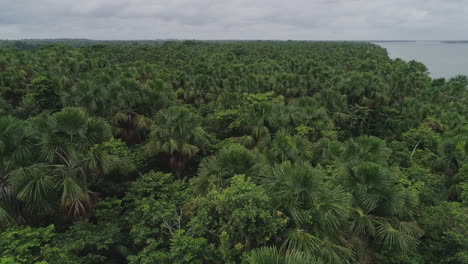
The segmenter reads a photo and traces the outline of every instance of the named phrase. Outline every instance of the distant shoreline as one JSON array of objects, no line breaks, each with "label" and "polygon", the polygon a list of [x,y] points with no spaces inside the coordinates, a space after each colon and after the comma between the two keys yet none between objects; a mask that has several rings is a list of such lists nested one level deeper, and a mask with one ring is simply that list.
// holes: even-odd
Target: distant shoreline
[{"label": "distant shoreline", "polygon": [[427,40],[423,41],[419,40],[377,40],[373,41],[369,41],[372,43],[434,43],[453,44],[468,44],[468,40]]}]

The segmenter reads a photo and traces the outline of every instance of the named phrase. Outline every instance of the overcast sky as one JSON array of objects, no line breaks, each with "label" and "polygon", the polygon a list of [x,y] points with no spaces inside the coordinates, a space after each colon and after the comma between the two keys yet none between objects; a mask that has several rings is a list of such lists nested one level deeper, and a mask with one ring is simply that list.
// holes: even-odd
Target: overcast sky
[{"label": "overcast sky", "polygon": [[0,39],[47,38],[132,39],[292,39],[315,40],[417,39],[422,40],[451,39],[468,39],[468,0],[0,0]]}]

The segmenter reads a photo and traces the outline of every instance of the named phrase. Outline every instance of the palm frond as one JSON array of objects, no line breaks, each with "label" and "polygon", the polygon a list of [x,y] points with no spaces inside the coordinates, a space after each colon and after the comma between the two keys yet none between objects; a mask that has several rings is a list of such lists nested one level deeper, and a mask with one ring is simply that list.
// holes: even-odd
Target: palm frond
[{"label": "palm frond", "polygon": [[199,149],[197,146],[186,143],[184,144],[182,144],[181,151],[181,153],[187,157],[191,158],[191,157],[195,156]]},{"label": "palm frond", "polygon": [[29,167],[23,167],[13,171],[8,174],[8,182],[16,194],[18,199],[27,203],[40,204],[47,203],[50,199],[57,187],[52,175],[47,172],[48,166],[47,164],[36,164]]},{"label": "palm frond", "polygon": [[87,116],[85,112],[80,108],[65,108],[61,111],[56,113],[52,116],[56,123],[56,128],[60,131],[65,133],[71,137],[85,137],[85,131]]},{"label": "palm frond", "polygon": [[65,176],[63,180],[62,185],[61,206],[66,210],[68,215],[71,215],[75,217],[86,215],[88,214],[91,208],[91,202],[90,197],[88,192],[82,184],[75,178],[71,176]]},{"label": "palm frond", "polygon": [[100,118],[92,117],[94,118],[88,118],[86,122],[86,144],[88,147],[92,146],[96,144],[102,143],[108,140],[112,137],[111,127],[110,126],[104,119]]},{"label": "palm frond", "polygon": [[313,215],[312,217],[314,224],[314,228],[320,233],[329,236],[336,236],[341,233],[340,231],[343,227],[345,222],[348,218],[351,207],[351,195],[345,192],[341,186],[338,186],[323,193],[313,205],[311,211]]},{"label": "palm frond", "polygon": [[287,251],[285,257],[285,264],[325,264],[325,261],[317,257],[311,255],[305,252],[295,251]]},{"label": "palm frond", "polygon": [[11,224],[13,222],[13,218],[10,215],[8,211],[0,206],[0,228],[4,228]]},{"label": "palm frond", "polygon": [[298,251],[292,250],[287,251],[283,254],[273,247],[262,247],[254,250],[249,253],[246,258],[246,263],[251,264],[325,264],[325,262],[305,252]]},{"label": "palm frond", "polygon": [[326,262],[324,263],[332,264],[338,263],[337,264],[353,263],[355,256],[353,251],[345,247],[339,245],[328,239],[325,239],[320,247],[319,255],[318,256]]},{"label": "palm frond", "polygon": [[155,122],[149,118],[143,115],[137,115],[135,118],[135,125],[138,129],[143,130],[149,130],[153,124]]},{"label": "palm frond", "polygon": [[[376,230],[376,239],[379,243],[381,247],[393,252],[400,253],[405,253],[414,250],[418,244],[418,240],[413,236],[407,233],[405,233],[395,228],[388,222],[384,221],[379,224]],[[400,226],[401,230],[408,232],[408,226]],[[415,232],[414,230],[410,232]]]},{"label": "palm frond", "polygon": [[247,257],[247,263],[252,264],[284,264],[285,262],[284,258],[281,254],[276,248],[272,247],[263,247],[251,251]]},{"label": "palm frond", "polygon": [[298,229],[294,229],[288,233],[286,240],[282,243],[281,249],[282,251],[293,250],[297,250],[307,252],[311,254],[317,253],[322,249],[320,249],[322,242],[320,239],[310,234],[304,230]]},{"label": "palm frond", "polygon": [[147,144],[146,144],[144,148],[147,153],[152,155],[156,155],[163,151],[162,146],[162,145],[161,141],[157,140],[149,140]]},{"label": "palm frond", "polygon": [[351,219],[351,229],[355,234],[362,235],[367,235],[374,236],[375,234],[375,226],[372,217],[367,214],[360,208],[355,208],[352,210]]}]

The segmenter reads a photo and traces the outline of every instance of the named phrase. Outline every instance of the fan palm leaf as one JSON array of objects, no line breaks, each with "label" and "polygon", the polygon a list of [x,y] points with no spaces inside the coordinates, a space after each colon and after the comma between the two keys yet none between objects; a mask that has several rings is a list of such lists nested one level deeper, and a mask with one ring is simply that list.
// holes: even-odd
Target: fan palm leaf
[{"label": "fan palm leaf", "polygon": [[307,252],[312,254],[319,252],[322,242],[320,239],[310,234],[304,230],[298,229],[294,229],[288,233],[286,240],[283,243],[281,247],[281,251],[293,250],[297,250]]},{"label": "fan palm leaf", "polygon": [[412,231],[408,234],[408,225],[399,226],[402,230],[407,232],[407,234],[393,227],[389,222],[384,221],[380,222],[376,229],[376,239],[378,243],[379,243],[381,247],[394,252],[403,253],[414,250],[418,244],[418,240],[413,236],[409,234],[417,231]]},{"label": "fan palm leaf", "polygon": [[19,200],[29,203],[46,203],[50,198],[53,193],[57,187],[54,179],[52,175],[48,174],[47,170],[48,166],[47,164],[36,164],[28,167],[24,167],[11,171],[8,175],[8,182],[13,190],[16,194]]},{"label": "fan palm leaf", "polygon": [[304,252],[297,251],[293,250],[288,251],[283,254],[274,247],[264,247],[253,250],[249,253],[245,261],[250,264],[326,264],[323,261]]},{"label": "fan palm leaf", "polygon": [[88,148],[96,144],[102,143],[110,139],[112,135],[111,128],[110,126],[104,119],[100,118],[92,117],[94,118],[88,118],[86,121],[86,127],[85,125],[86,132],[85,137],[86,141],[85,146]]},{"label": "fan palm leaf", "polygon": [[65,176],[62,182],[62,186],[61,203],[62,208],[66,210],[67,214],[76,217],[86,215],[88,214],[90,210],[91,200],[88,192],[83,185],[79,180],[72,176]]},{"label": "fan palm leaf", "polygon": [[365,161],[372,162],[383,165],[387,165],[387,160],[391,153],[390,149],[386,147],[385,141],[382,140],[376,137],[368,136],[361,136],[357,138],[352,139],[347,142],[345,150],[343,156],[346,161]]},{"label": "fan palm leaf", "polygon": [[361,235],[365,235],[370,234],[368,235],[374,236],[375,234],[375,226],[372,217],[367,214],[366,213],[363,209],[359,208],[353,208],[351,216],[351,229],[354,234]]}]

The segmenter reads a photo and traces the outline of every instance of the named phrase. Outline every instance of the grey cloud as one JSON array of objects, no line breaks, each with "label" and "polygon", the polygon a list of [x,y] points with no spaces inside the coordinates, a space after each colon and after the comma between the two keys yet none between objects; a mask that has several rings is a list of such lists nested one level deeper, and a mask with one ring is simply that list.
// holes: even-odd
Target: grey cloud
[{"label": "grey cloud", "polygon": [[192,39],[468,39],[468,6],[464,0],[282,0],[96,0],[0,0],[0,39],[39,38],[57,38],[68,37],[102,39],[152,39],[169,38]]}]

